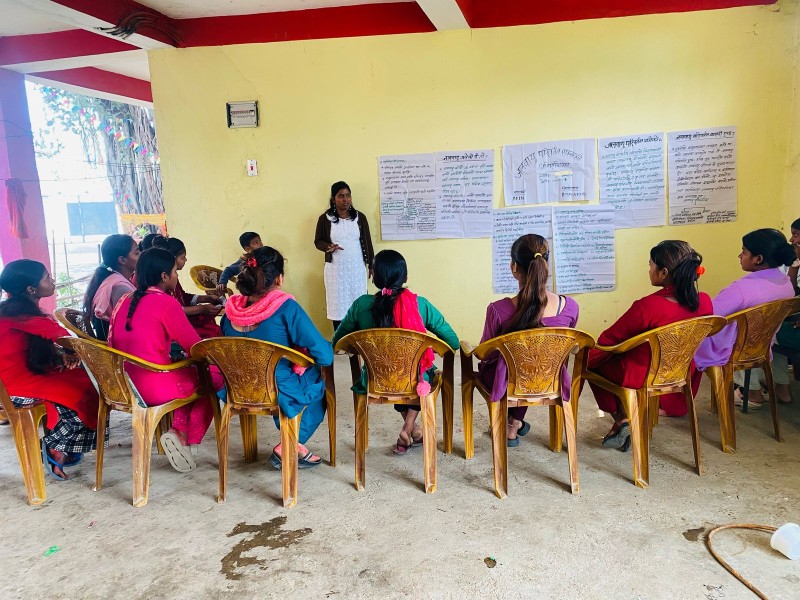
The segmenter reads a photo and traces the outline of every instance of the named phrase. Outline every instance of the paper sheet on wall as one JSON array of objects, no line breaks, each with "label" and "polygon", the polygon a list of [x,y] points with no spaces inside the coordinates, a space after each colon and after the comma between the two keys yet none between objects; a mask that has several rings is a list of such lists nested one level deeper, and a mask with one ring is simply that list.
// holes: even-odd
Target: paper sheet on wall
[{"label": "paper sheet on wall", "polygon": [[553,237],[555,252],[556,289],[559,294],[566,294],[603,291],[609,291],[615,289],[615,220],[613,206],[591,206],[553,207]]},{"label": "paper sheet on wall", "polygon": [[612,205],[615,210],[615,224],[617,228],[627,228],[653,226],[661,226],[665,224],[665,208],[664,136],[661,132],[638,135],[606,138],[600,139],[598,145],[599,187],[600,203]]},{"label": "paper sheet on wall", "polygon": [[737,218],[737,143],[736,126],[698,130],[672,132],[668,133],[669,215],[670,225],[734,222]]},{"label": "paper sheet on wall", "polygon": [[552,202],[591,200],[595,198],[596,148],[594,139],[579,139],[503,146],[503,159],[504,195],[506,205],[536,204]]},{"label": "paper sheet on wall", "polygon": [[[510,268],[511,256],[510,252],[514,241],[522,235],[531,233],[540,235],[546,239],[551,250],[550,259],[551,273],[552,269],[553,246],[552,239],[552,212],[550,207],[531,207],[493,210],[493,230],[492,241],[493,263],[493,291],[497,294],[516,294],[519,288],[518,283],[512,274]],[[552,278],[548,281],[548,286],[552,291]]]},{"label": "paper sheet on wall", "polygon": [[411,155],[385,156],[379,158],[380,200],[382,240],[392,240],[479,237],[491,237],[494,176],[494,150],[475,150],[471,151],[443,152]]}]

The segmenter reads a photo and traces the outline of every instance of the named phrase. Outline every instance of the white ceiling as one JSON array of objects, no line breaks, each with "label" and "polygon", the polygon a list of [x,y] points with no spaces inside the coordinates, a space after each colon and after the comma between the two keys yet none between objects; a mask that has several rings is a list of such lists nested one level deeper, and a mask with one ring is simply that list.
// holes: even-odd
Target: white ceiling
[{"label": "white ceiling", "polygon": [[411,1],[415,0],[137,0],[139,3],[154,9],[172,18],[179,19],[220,16],[243,15],[270,12],[279,12],[341,6],[346,6]]},{"label": "white ceiling", "polygon": [[108,59],[103,59],[95,61],[94,65],[96,68],[143,80],[150,81],[150,76],[148,59],[146,50],[138,50],[140,51],[125,52],[123,57],[115,57],[110,54]]},{"label": "white ceiling", "polygon": [[39,12],[12,0],[0,0],[0,36],[23,35],[61,31],[73,29],[73,26],[44,16]]}]

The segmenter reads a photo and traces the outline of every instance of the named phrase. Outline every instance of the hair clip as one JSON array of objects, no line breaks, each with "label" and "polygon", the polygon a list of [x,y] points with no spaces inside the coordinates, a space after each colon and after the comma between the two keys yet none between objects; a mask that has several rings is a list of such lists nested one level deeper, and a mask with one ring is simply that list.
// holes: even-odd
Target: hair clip
[{"label": "hair clip", "polygon": [[256,259],[252,257],[250,258],[248,258],[246,264],[250,267],[257,267],[258,264]]},{"label": "hair clip", "polygon": [[699,276],[703,275],[705,272],[705,267],[703,266],[698,266],[696,270],[696,274]]},{"label": "hair clip", "polygon": [[381,293],[384,296],[391,296],[393,292],[392,289],[388,288],[382,288]]}]

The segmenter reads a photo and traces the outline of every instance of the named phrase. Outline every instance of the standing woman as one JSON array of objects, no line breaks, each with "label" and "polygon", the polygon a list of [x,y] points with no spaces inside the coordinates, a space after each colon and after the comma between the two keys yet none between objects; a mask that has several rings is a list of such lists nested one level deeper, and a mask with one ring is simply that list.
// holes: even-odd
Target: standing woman
[{"label": "standing woman", "polygon": [[367,281],[365,267],[371,276],[374,252],[367,220],[364,214],[352,207],[351,189],[345,182],[339,181],[331,185],[330,208],[319,217],[315,234],[315,247],[325,253],[324,280],[326,293],[327,316],[332,322],[335,330],[355,300],[367,292]]}]

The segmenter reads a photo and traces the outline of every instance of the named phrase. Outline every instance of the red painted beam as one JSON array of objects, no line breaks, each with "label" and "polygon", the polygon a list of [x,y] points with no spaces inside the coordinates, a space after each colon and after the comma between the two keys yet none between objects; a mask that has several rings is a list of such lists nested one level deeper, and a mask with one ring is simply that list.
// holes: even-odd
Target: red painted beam
[{"label": "red painted beam", "polygon": [[475,17],[474,2],[476,0],[456,0],[456,4],[457,3],[469,26],[473,28],[474,18]]},{"label": "red painted beam", "polygon": [[110,38],[92,33],[84,30],[77,29],[67,31],[39,34],[0,37],[0,65],[10,65],[79,57],[135,50],[140,48]]},{"label": "red painted beam", "polygon": [[279,42],[283,41],[431,32],[436,29],[416,2],[400,2],[398,3],[374,4],[236,16],[183,19],[178,22],[181,30],[182,42],[185,47],[228,45],[247,43]]},{"label": "red painted beam", "polygon": [[775,4],[778,0],[650,0],[646,2],[639,0],[551,0],[547,2],[521,2],[517,0],[472,0],[473,8],[473,20],[469,24],[475,28],[514,26],[566,21],[665,13],[720,9],[747,6],[754,6]]},{"label": "red painted beam", "polygon": [[62,83],[137,100],[152,103],[152,95],[150,82],[99,69],[92,67],[71,69],[33,73],[28,75],[57,83]]}]

